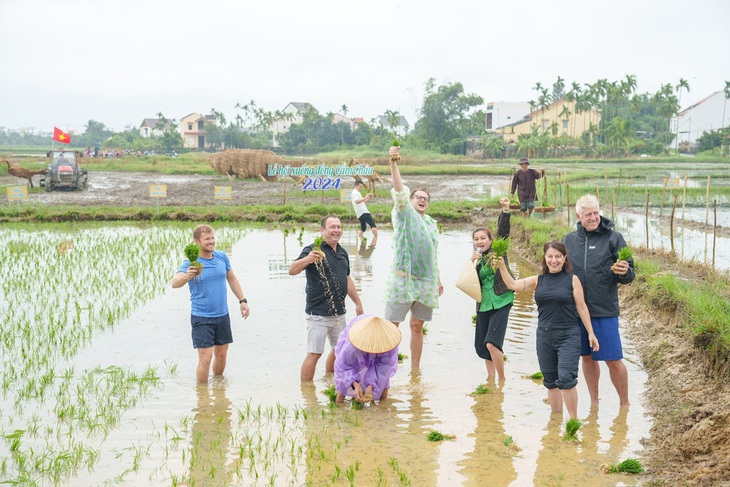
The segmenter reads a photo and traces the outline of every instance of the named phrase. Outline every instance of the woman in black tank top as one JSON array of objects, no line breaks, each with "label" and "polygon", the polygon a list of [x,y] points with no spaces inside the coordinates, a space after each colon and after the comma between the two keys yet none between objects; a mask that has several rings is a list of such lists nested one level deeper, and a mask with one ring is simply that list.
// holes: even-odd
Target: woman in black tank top
[{"label": "woman in black tank top", "polygon": [[562,413],[564,403],[571,419],[577,417],[577,406],[578,400],[576,387],[581,346],[580,331],[580,321],[587,330],[591,348],[595,351],[600,347],[593,331],[580,280],[571,273],[571,267],[564,244],[559,241],[550,241],[544,245],[540,274],[517,280],[513,279],[507,271],[503,259],[496,259],[497,268],[508,288],[518,292],[528,292],[535,291],[534,298],[538,308],[538,327],[536,344],[538,359],[553,413]]}]

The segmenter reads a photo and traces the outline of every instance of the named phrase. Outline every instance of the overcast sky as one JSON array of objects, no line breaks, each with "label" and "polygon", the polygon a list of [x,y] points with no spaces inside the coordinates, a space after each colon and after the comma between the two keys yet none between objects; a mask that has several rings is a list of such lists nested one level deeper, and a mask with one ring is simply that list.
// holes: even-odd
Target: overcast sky
[{"label": "overcast sky", "polygon": [[290,101],[309,102],[322,113],[339,111],[345,103],[350,117],[373,118],[389,109],[401,112],[413,127],[429,77],[438,84],[462,82],[465,92],[481,95],[485,101],[528,101],[535,98],[535,82],[550,86],[559,75],[569,83],[592,83],[599,79],[617,80],[636,74],[639,92],[655,92],[664,82],[676,85],[680,78],[688,79],[691,91],[682,95],[683,108],[722,88],[730,76],[730,65],[726,55],[730,40],[730,0],[522,0],[513,2],[488,0],[372,0],[368,1],[318,0],[0,0],[0,127],[79,130],[92,118],[117,131],[160,113],[176,120],[192,112],[209,113],[212,107],[233,119],[236,104],[252,101],[267,110],[283,109]]}]

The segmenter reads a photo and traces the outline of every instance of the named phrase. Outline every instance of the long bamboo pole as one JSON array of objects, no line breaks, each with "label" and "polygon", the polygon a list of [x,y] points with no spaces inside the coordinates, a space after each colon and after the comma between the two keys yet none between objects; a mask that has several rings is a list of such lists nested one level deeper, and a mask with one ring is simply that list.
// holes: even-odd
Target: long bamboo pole
[{"label": "long bamboo pole", "polygon": [[715,270],[716,260],[716,249],[717,227],[717,198],[714,201],[714,215],[713,234],[713,238],[712,261],[712,269]]},{"label": "long bamboo pole", "polygon": [[647,251],[650,247],[649,234],[649,208],[650,194],[648,186],[647,188],[646,198],[645,213],[645,223],[646,241],[646,245]]},{"label": "long bamboo pole", "polygon": [[710,184],[711,178],[709,175],[707,179],[706,200],[706,215],[705,224],[707,225],[709,222],[709,204]]},{"label": "long bamboo pole", "polygon": [[689,174],[685,173],[683,189],[682,210],[682,219],[686,218],[685,217],[686,196],[686,191],[687,185],[688,175]]},{"label": "long bamboo pole", "polygon": [[629,186],[627,194],[627,200],[626,207],[629,208],[630,208],[630,198],[633,181],[634,176],[632,174],[629,184]]},{"label": "long bamboo pole", "polygon": [[670,222],[670,241],[671,251],[673,255],[675,253],[674,238],[674,221],[676,208],[679,195],[675,193],[674,195],[674,199],[671,213]]},{"label": "long bamboo pole", "polygon": [[616,207],[616,187],[612,185],[612,202],[611,207],[612,221],[616,221],[615,209]]}]

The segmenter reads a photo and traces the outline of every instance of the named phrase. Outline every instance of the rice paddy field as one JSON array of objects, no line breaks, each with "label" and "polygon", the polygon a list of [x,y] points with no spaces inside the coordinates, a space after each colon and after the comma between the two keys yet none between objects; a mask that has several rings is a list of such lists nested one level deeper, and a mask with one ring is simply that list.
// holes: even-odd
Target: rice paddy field
[{"label": "rice paddy field", "polygon": [[[564,442],[565,419],[551,416],[542,382],[529,377],[539,369],[534,351],[536,311],[531,296],[517,296],[505,342],[507,379],[503,387],[485,383],[486,369],[473,350],[473,301],[453,286],[472,249],[469,230],[445,230],[440,240],[440,268],[446,289],[426,335],[420,372],[411,371],[408,358],[400,362],[388,399],[360,410],[333,406],[325,392],[334,382],[321,360],[313,383],[300,384],[299,368],[305,353],[304,276],[288,276],[289,265],[319,232],[316,227],[269,230],[229,224],[216,226],[217,249],[226,251],[252,308],[248,321],[232,314],[233,339],[225,375],[199,387],[194,380],[197,357],[191,345],[188,288],[172,290],[169,282],[183,258],[183,247],[192,240],[192,224],[33,224],[4,224],[0,229],[0,336],[2,380],[0,399],[0,484],[66,486],[352,485],[413,486],[462,485],[638,485],[634,477],[602,473],[601,466],[640,457],[652,423],[642,403],[646,376],[639,365],[634,345],[625,337],[626,362],[629,369],[632,406],[620,409],[606,372],[601,378],[601,407],[591,409],[582,377],[578,386],[580,427],[576,441]],[[347,227],[340,242],[350,254],[352,274],[367,313],[383,313],[383,285],[391,258],[389,229],[381,229],[379,241],[357,242],[355,228]],[[517,256],[512,257],[517,275],[536,272]],[[400,353],[408,355],[409,332],[405,326]],[[428,441],[433,430],[447,437],[440,441]],[[230,309],[237,310],[235,297],[229,292]],[[354,306],[348,301],[348,319],[354,318]]]}]

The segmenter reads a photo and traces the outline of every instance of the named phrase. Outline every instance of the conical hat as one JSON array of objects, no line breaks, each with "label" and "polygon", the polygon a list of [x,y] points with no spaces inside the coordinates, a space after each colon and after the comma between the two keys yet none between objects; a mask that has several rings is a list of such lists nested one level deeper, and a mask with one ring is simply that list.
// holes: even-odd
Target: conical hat
[{"label": "conical hat", "polygon": [[473,261],[468,261],[462,271],[456,283],[456,287],[477,301],[480,302],[482,298],[482,293],[481,284]]},{"label": "conical hat", "polygon": [[351,326],[348,336],[351,343],[358,349],[367,353],[382,353],[390,351],[397,347],[401,340],[402,335],[400,330],[391,322],[376,316],[361,318]]}]

